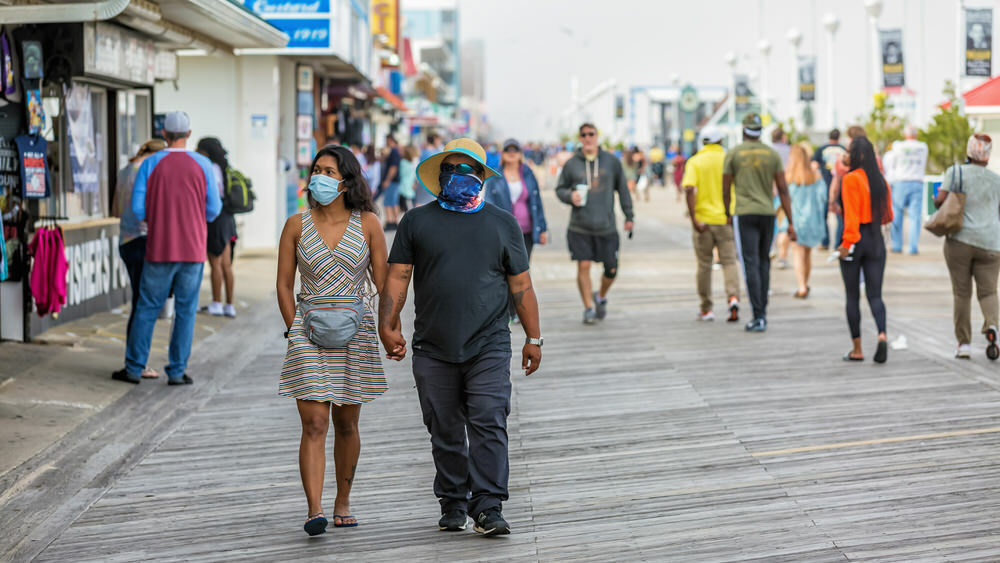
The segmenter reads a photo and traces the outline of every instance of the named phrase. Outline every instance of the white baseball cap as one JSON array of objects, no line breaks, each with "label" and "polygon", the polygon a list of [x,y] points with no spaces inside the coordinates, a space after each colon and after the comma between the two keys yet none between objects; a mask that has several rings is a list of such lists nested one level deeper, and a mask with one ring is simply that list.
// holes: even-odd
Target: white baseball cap
[{"label": "white baseball cap", "polygon": [[190,118],[185,112],[175,111],[167,114],[164,123],[164,131],[171,133],[186,133],[190,131]]},{"label": "white baseball cap", "polygon": [[706,144],[717,143],[721,142],[723,135],[721,129],[713,125],[708,125],[701,130],[701,138]]}]

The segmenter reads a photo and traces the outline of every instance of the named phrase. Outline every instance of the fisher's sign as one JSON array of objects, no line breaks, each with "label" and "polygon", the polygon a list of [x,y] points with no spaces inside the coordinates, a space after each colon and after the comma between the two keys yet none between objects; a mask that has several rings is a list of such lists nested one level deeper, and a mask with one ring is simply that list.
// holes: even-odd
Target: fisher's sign
[{"label": "fisher's sign", "polygon": [[67,279],[67,300],[66,307],[71,307],[100,296],[105,295],[128,286],[128,276],[124,264],[118,254],[119,235],[108,237],[106,231],[102,229],[98,238],[84,241],[76,244],[68,244],[65,248],[65,253],[68,264]]},{"label": "fisher's sign", "polygon": [[243,5],[260,15],[291,14],[328,14],[330,11],[329,0],[245,0]]}]

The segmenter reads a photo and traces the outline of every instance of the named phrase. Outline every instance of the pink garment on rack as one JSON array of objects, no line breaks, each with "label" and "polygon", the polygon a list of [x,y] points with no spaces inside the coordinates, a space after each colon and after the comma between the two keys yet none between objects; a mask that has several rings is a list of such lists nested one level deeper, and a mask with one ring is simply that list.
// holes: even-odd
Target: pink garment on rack
[{"label": "pink garment on rack", "polygon": [[30,287],[38,315],[43,316],[50,313],[58,313],[66,302],[67,291],[66,284],[66,275],[68,270],[62,233],[59,229],[43,228],[38,230],[29,245],[29,251],[33,257],[33,265],[29,280]]}]

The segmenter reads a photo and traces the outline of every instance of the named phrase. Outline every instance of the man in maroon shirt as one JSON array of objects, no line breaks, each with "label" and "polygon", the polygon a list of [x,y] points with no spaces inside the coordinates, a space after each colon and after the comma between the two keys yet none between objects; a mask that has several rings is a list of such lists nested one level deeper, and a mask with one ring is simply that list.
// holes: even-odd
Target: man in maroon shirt
[{"label": "man in maroon shirt", "polygon": [[169,147],[146,159],[139,169],[133,188],[132,209],[138,219],[148,223],[147,251],[133,324],[127,340],[125,368],[112,373],[112,379],[133,383],[141,383],[141,372],[147,361],[156,319],[172,289],[175,299],[175,314],[169,348],[169,362],[165,369],[169,385],[191,384],[192,380],[185,372],[190,351],[206,252],[207,223],[215,219],[221,210],[221,200],[212,165],[206,156],[185,149],[190,133],[190,120],[184,112],[173,112],[166,116],[164,132]]}]

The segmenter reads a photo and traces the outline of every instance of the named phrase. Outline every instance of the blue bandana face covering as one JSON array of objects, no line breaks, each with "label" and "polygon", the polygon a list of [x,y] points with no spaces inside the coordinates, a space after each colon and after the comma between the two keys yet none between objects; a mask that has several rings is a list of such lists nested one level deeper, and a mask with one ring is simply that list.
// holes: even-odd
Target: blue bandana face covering
[{"label": "blue bandana face covering", "polygon": [[483,181],[477,176],[470,174],[442,173],[439,177],[441,191],[438,197],[438,202],[441,207],[447,210],[464,213],[474,213],[480,210],[486,204],[482,195]]},{"label": "blue bandana face covering", "polygon": [[341,195],[338,188],[341,181],[337,179],[321,174],[315,174],[311,176],[308,187],[313,197],[319,205],[324,206],[328,205]]}]

